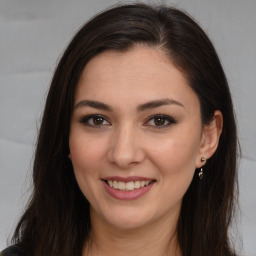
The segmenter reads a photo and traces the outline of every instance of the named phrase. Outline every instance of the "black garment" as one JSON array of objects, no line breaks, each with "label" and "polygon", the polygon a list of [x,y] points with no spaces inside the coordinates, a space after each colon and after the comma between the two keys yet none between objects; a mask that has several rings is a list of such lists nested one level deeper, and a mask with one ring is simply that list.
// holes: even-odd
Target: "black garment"
[{"label": "black garment", "polygon": [[21,247],[17,245],[12,245],[14,246],[11,246],[7,248],[0,253],[0,256],[25,256]]}]

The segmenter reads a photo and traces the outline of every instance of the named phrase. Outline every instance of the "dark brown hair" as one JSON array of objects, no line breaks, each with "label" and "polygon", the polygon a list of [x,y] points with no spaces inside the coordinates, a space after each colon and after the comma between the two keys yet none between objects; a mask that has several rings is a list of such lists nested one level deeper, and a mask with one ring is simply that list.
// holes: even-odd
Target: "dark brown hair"
[{"label": "dark brown hair", "polygon": [[211,121],[214,111],[219,109],[222,113],[224,121],[223,130],[216,153],[207,161],[205,179],[198,180],[197,170],[190,186],[184,197],[177,230],[179,243],[184,256],[226,256],[235,255],[230,245],[228,231],[233,215],[237,181],[236,165],[237,153],[237,134],[231,97],[227,81],[220,62],[212,44],[206,35],[196,22],[185,13],[177,9],[163,6],[154,7],[143,4],[131,4],[112,8],[99,14],[82,27],[70,43],[59,62],[53,77],[48,95],[40,129],[34,161],[33,176],[34,191],[24,214],[18,224],[12,241],[21,245],[27,255],[40,256],[81,256],[83,242],[89,237],[90,228],[89,204],[78,187],[71,164],[68,158],[69,148],[68,144],[70,124],[73,107],[74,91],[81,73],[88,61],[101,52],[109,50],[118,51],[127,51],[136,44],[144,44],[151,47],[160,47],[185,76],[200,100],[202,124],[206,124]]}]

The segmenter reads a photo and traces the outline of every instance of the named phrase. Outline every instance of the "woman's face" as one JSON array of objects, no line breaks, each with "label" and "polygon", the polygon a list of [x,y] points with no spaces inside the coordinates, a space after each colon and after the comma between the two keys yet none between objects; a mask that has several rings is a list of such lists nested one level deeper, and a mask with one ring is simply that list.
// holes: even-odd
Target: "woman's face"
[{"label": "woman's face", "polygon": [[82,192],[90,203],[92,217],[119,228],[131,228],[140,227],[156,221],[174,219],[179,215],[182,199],[191,182],[195,169],[202,165],[200,160],[203,155],[203,149],[205,142],[204,132],[200,117],[199,99],[188,84],[183,75],[161,51],[145,46],[137,46],[126,52],[105,52],[93,58],[86,66],[81,76],[75,92],[75,104],[72,118],[69,142],[70,148],[70,156],[78,184]]}]

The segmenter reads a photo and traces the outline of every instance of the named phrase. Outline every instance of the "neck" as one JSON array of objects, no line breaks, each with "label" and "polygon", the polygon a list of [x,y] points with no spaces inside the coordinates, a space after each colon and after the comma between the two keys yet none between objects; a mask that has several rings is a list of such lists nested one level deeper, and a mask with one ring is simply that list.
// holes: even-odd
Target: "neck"
[{"label": "neck", "polygon": [[151,223],[145,227],[141,227],[130,229],[121,229],[114,227],[107,223],[104,223],[93,214],[91,220],[92,224],[90,240],[86,242],[84,247],[83,256],[109,256],[114,254],[116,256],[129,256],[133,255],[148,256],[181,256],[181,252],[177,238],[176,227],[178,216],[173,216],[175,220],[162,220],[162,223],[158,222]]}]

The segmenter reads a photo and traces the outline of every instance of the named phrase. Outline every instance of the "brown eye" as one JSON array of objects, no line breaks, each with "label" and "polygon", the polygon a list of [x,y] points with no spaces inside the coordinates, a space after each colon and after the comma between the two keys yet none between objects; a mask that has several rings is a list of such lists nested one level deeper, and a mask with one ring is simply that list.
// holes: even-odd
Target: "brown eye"
[{"label": "brown eye", "polygon": [[99,115],[88,115],[90,116],[86,116],[80,119],[80,122],[85,125],[90,127],[97,128],[101,128],[103,126],[107,126],[111,124],[106,120],[107,119],[103,116]]},{"label": "brown eye", "polygon": [[146,126],[150,126],[150,127],[158,129],[165,128],[173,124],[177,123],[176,120],[169,116],[159,114],[151,117],[144,125]]},{"label": "brown eye", "polygon": [[161,126],[165,125],[166,121],[166,119],[162,117],[155,117],[154,120],[154,124],[157,126]]},{"label": "brown eye", "polygon": [[94,117],[96,118],[92,118],[93,125],[102,125],[104,121],[105,120],[101,117]]}]

